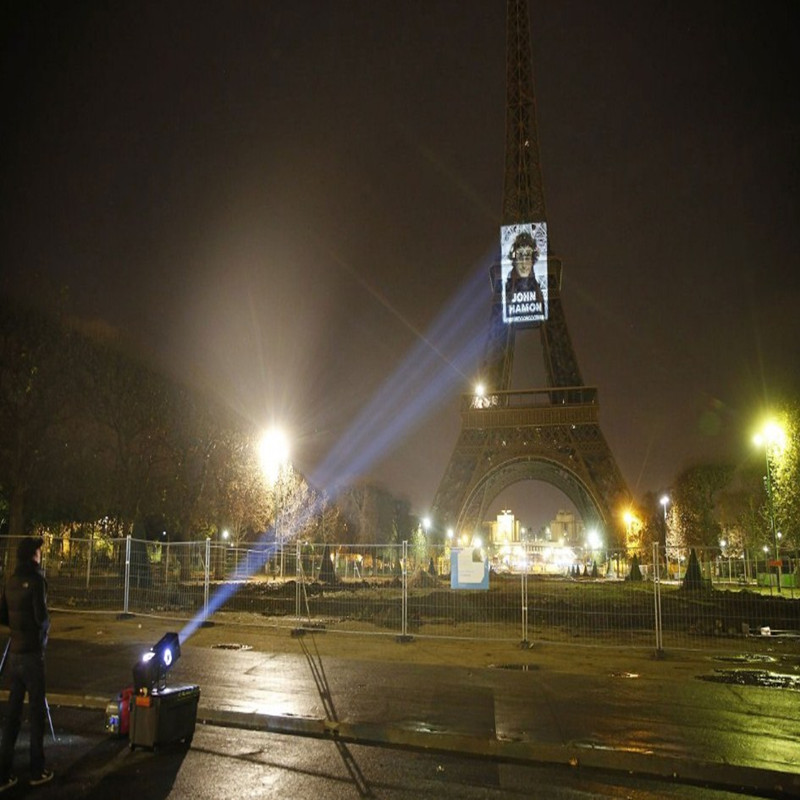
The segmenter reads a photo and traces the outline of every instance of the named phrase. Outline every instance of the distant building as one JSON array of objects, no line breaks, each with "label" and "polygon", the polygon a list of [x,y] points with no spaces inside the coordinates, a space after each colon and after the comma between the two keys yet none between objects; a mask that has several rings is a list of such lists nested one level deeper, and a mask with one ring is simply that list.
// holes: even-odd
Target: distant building
[{"label": "distant building", "polygon": [[549,523],[550,537],[553,542],[563,541],[567,545],[578,545],[582,544],[583,529],[583,524],[581,520],[577,518],[574,512],[563,510],[559,510],[554,519]]},{"label": "distant building", "polygon": [[495,520],[490,520],[484,523],[484,531],[487,535],[487,542],[492,545],[504,545],[517,544],[527,541],[545,541],[574,546],[582,544],[583,530],[582,520],[573,512],[559,509],[554,519],[535,534],[522,526],[510,509],[503,509],[497,516]]},{"label": "distant building", "polygon": [[489,542],[493,545],[498,546],[514,544],[518,544],[520,541],[521,526],[511,510],[504,509],[497,516],[496,520],[488,522],[489,532]]}]

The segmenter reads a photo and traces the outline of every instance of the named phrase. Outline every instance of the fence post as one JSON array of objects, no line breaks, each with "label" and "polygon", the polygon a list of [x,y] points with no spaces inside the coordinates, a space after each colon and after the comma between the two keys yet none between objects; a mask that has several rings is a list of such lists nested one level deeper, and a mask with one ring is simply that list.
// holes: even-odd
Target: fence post
[{"label": "fence post", "polygon": [[301,563],[301,545],[299,539],[296,542],[296,558],[295,581],[295,616],[299,621],[301,613],[301,583],[304,579],[304,574]]},{"label": "fence post", "polygon": [[654,541],[653,547],[654,587],[654,602],[655,606],[654,611],[656,655],[660,657],[663,653],[663,645],[661,605],[660,576],[659,545]]},{"label": "fence post", "polygon": [[86,584],[86,589],[88,590],[90,586],[91,568],[92,564],[93,544],[94,533],[90,530],[89,539],[89,547],[87,563]]},{"label": "fence post", "polygon": [[124,603],[123,614],[129,614],[129,598],[130,576],[131,541],[131,536],[129,533],[126,537],[125,572],[124,591]]},{"label": "fence post", "polygon": [[529,560],[528,555],[528,549],[526,545],[524,564],[524,569],[521,574],[521,586],[522,618],[522,635],[521,646],[524,648],[529,647],[530,643],[527,636],[528,626],[528,564]]},{"label": "fence post", "polygon": [[209,595],[210,571],[211,543],[211,537],[206,537],[205,558],[204,581],[204,621],[207,621],[208,617]]},{"label": "fence post", "polygon": [[397,641],[402,642],[408,642],[412,639],[408,634],[407,620],[408,618],[408,586],[407,575],[408,553],[408,541],[404,540],[402,543],[402,558],[401,581],[402,590],[401,607],[401,634],[397,637]]}]

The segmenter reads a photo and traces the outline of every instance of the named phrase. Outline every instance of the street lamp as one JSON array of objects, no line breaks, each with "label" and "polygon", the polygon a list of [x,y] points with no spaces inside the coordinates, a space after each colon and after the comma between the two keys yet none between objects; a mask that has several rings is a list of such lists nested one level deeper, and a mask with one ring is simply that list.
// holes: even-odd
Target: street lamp
[{"label": "street lamp", "polygon": [[667,578],[669,578],[669,558],[667,546],[668,533],[667,510],[670,500],[669,495],[663,494],[659,501],[662,506],[663,510],[664,541],[665,557],[667,574]]},{"label": "street lamp", "polygon": [[288,436],[280,428],[272,428],[264,433],[259,442],[259,456],[263,472],[274,493],[276,511],[275,518],[276,537],[280,547],[280,575],[283,579],[284,571],[284,552],[282,527],[280,523],[280,505],[281,471],[288,465],[290,452]]},{"label": "street lamp", "polygon": [[214,548],[214,556],[213,560],[215,564],[215,573],[218,578],[222,578],[226,564],[226,556],[225,545],[228,541],[230,534],[227,528],[219,530],[219,538],[220,544]]},{"label": "street lamp", "polygon": [[635,515],[630,511],[626,511],[623,517],[627,527],[627,536],[626,549],[632,549],[634,524],[637,521]]},{"label": "street lamp", "polygon": [[720,547],[720,553],[718,561],[718,570],[720,578],[724,578],[722,563],[727,557],[729,569],[729,583],[731,579],[730,559],[729,556],[726,552],[727,540],[723,538],[719,541]]},{"label": "street lamp", "polygon": [[[766,465],[766,479],[769,509],[770,523],[776,562],[780,562],[778,542],[778,537],[775,524],[771,469],[771,456],[783,449],[785,442],[785,432],[774,420],[766,423],[762,431],[754,436],[753,441],[756,446],[764,448]],[[779,564],[777,576],[777,591],[781,593],[781,570]]]}]

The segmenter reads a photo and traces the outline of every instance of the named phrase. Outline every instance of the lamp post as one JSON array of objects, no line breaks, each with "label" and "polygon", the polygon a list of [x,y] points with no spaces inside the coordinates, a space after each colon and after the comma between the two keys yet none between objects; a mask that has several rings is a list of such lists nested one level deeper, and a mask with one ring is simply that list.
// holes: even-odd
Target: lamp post
[{"label": "lamp post", "polygon": [[[731,570],[730,554],[726,552],[726,547],[728,543],[726,539],[720,539],[720,546],[721,550],[720,555],[720,559],[723,563],[727,558],[728,566],[728,580],[730,583],[732,579]],[[721,564],[719,570],[720,574],[720,578],[724,578],[722,566]]]},{"label": "lamp post", "polygon": [[667,507],[670,501],[670,499],[667,495],[663,495],[659,501],[663,508],[663,515],[665,530],[666,534],[667,512]]},{"label": "lamp post", "polygon": [[281,522],[281,478],[282,472],[289,462],[289,442],[285,433],[280,428],[272,428],[263,434],[259,443],[259,453],[262,469],[268,482],[272,488],[275,504],[275,531],[280,551],[280,578],[284,577],[284,551],[283,532]]},{"label": "lamp post", "polygon": [[659,501],[662,506],[663,510],[664,540],[665,558],[666,562],[667,578],[669,578],[669,561],[667,545],[668,532],[667,517],[667,509],[670,499],[668,495],[665,494],[661,496]]},{"label": "lamp post", "polygon": [[636,519],[635,515],[630,511],[626,511],[624,514],[624,520],[627,526],[626,554],[629,549],[633,549],[633,541],[634,523]]},{"label": "lamp post", "polygon": [[[756,446],[764,448],[766,467],[766,482],[770,523],[773,542],[775,562],[780,562],[778,540],[775,523],[771,468],[771,455],[782,449],[785,443],[785,434],[781,427],[775,422],[767,422],[761,432],[755,435],[753,441]],[[777,592],[781,593],[781,568],[778,564],[777,581]]]},{"label": "lamp post", "polygon": [[425,570],[429,570],[431,561],[431,549],[430,532],[432,524],[431,518],[428,516],[424,516],[421,521],[423,533],[423,540],[424,556],[422,556],[422,568]]}]

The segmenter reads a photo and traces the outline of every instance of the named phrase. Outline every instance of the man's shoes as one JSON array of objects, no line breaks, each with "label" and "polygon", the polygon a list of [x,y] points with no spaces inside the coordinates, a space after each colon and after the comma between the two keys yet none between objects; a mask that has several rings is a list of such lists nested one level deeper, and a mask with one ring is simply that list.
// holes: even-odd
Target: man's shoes
[{"label": "man's shoes", "polygon": [[50,781],[54,778],[54,772],[46,769],[41,772],[40,776],[32,777],[29,782],[31,786],[38,786],[46,783]]},{"label": "man's shoes", "polygon": [[14,775],[10,775],[5,779],[0,782],[0,793],[15,786],[18,782],[18,778]]}]

